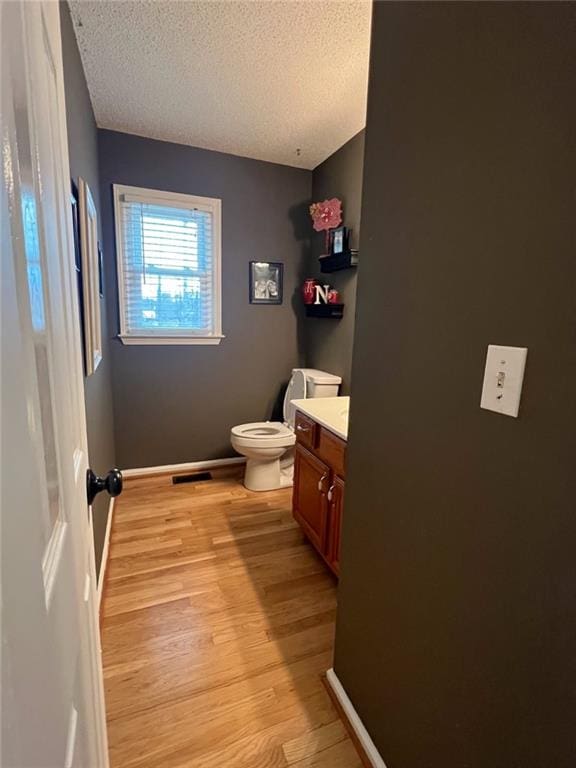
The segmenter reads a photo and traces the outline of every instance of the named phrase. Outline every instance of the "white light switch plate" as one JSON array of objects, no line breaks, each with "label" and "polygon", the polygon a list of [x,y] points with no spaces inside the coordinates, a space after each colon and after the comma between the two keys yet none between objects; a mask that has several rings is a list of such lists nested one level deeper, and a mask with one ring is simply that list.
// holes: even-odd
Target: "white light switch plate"
[{"label": "white light switch plate", "polygon": [[519,407],[527,353],[527,348],[489,345],[487,355],[481,401],[481,408],[490,410],[517,418]]}]

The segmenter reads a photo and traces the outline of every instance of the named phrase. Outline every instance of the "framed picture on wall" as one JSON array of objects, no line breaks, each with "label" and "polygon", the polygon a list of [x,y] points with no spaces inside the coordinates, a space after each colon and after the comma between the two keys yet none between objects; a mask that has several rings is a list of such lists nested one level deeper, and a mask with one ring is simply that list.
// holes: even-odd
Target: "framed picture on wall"
[{"label": "framed picture on wall", "polygon": [[337,255],[348,251],[349,235],[349,231],[345,226],[341,226],[330,230],[330,255]]},{"label": "framed picture on wall", "polygon": [[80,241],[83,309],[84,342],[86,367],[86,375],[90,375],[95,372],[102,358],[101,316],[100,309],[100,291],[97,214],[92,195],[88,186],[83,179],[78,179]]},{"label": "framed picture on wall", "polygon": [[104,295],[104,289],[103,266],[103,255],[101,245],[98,241],[98,262],[99,284],[99,294],[102,299]]},{"label": "framed picture on wall", "polygon": [[282,304],[283,298],[283,263],[273,262],[264,262],[252,261],[249,265],[249,298],[251,304],[256,304],[277,305]]},{"label": "framed picture on wall", "polygon": [[[76,279],[82,339],[84,339],[84,305],[83,294],[82,271],[82,260],[80,244],[79,213],[79,196],[78,189],[74,181],[71,179],[71,193],[70,200],[72,216],[72,225],[74,249]],[[83,344],[83,357],[84,367],[86,371],[86,360],[84,346]]]}]

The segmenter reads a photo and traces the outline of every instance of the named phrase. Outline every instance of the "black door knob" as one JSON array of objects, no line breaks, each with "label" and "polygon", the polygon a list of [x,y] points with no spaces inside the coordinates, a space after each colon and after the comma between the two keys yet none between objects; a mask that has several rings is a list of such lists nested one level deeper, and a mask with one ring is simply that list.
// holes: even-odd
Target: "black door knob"
[{"label": "black door knob", "polygon": [[104,478],[98,476],[90,469],[87,470],[87,501],[90,506],[94,499],[99,492],[106,490],[111,497],[116,497],[122,492],[123,480],[121,471],[116,468],[110,470]]}]

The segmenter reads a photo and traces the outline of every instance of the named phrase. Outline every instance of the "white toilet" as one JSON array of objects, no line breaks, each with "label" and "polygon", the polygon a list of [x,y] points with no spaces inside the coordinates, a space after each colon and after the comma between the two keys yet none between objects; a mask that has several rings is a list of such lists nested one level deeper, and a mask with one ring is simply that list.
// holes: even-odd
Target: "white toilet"
[{"label": "white toilet", "polygon": [[291,379],[284,398],[284,423],[276,422],[258,422],[243,424],[233,427],[231,431],[231,445],[237,452],[247,457],[244,484],[250,491],[266,491],[292,486],[294,457],[292,449],[296,441],[294,426],[295,408],[290,404],[293,399],[328,397],[337,397],[341,378],[325,372],[313,369],[293,369]]}]

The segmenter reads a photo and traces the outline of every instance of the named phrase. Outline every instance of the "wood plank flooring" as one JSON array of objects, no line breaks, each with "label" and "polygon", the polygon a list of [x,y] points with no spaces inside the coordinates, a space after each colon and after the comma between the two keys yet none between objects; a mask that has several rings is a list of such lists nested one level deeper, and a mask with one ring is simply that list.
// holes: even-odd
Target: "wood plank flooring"
[{"label": "wood plank flooring", "polygon": [[245,490],[235,469],[216,472],[213,480],[173,486],[166,477],[127,481],[115,508],[101,622],[110,759],[112,768],[355,768],[362,764],[325,690],[321,676],[331,666],[336,598],[335,582],[291,518],[291,489],[257,494]]}]

